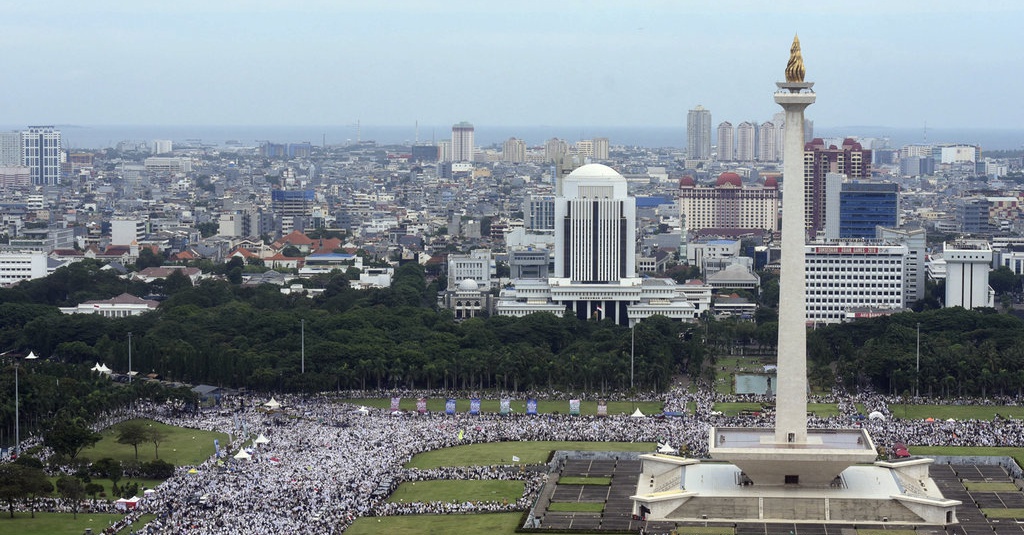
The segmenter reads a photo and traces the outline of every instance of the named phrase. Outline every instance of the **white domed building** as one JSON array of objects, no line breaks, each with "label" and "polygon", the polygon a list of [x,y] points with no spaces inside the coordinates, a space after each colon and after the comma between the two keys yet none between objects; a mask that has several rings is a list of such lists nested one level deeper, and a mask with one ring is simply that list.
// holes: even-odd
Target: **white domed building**
[{"label": "white domed building", "polygon": [[697,311],[671,279],[640,278],[636,270],[637,246],[635,198],[628,195],[626,179],[612,168],[599,164],[588,164],[578,168],[564,178],[560,190],[562,194],[555,198],[555,248],[554,271],[548,279],[516,279],[511,287],[503,289],[496,306],[498,315],[523,316],[536,312],[571,313],[580,318],[610,319],[619,324],[631,326],[644,318],[657,314],[680,320],[693,320]]},{"label": "white domed building", "polygon": [[481,287],[477,281],[471,278],[461,280],[454,289],[450,288],[442,294],[442,302],[438,305],[453,311],[455,320],[459,320],[489,315],[492,311],[494,298],[487,287]]}]

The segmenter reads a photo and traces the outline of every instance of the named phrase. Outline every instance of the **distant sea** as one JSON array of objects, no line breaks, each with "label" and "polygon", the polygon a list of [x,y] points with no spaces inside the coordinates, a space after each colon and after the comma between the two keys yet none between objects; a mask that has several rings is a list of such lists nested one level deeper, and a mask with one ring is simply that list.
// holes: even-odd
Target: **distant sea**
[{"label": "distant sea", "polygon": [[[68,148],[97,149],[116,146],[120,141],[151,142],[156,139],[169,139],[179,144],[189,142],[215,146],[226,146],[229,142],[246,146],[256,146],[265,141],[277,143],[309,142],[315,145],[341,145],[372,140],[381,145],[396,145],[450,139],[451,125],[435,126],[353,126],[226,126],[92,125],[57,125],[62,132],[64,146]],[[685,124],[678,127],[522,126],[495,126],[475,124],[475,144],[481,147],[501,144],[510,137],[522,138],[529,146],[539,146],[554,136],[570,142],[597,137],[607,137],[612,145],[642,146],[651,148],[686,147]],[[874,126],[823,127],[816,125],[814,137],[831,138],[851,137],[888,139],[888,145],[893,148],[916,143],[960,143],[980,145],[983,150],[1021,149],[1024,145],[1024,129],[936,128],[897,128]],[[0,126],[1,130],[19,130],[27,125]]]}]

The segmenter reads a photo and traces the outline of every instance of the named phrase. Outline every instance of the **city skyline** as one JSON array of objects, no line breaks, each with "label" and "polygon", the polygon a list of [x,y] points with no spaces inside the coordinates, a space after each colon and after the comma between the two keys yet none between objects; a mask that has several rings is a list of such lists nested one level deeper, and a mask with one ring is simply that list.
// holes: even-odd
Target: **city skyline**
[{"label": "city skyline", "polygon": [[143,4],[111,1],[84,4],[62,1],[46,4],[12,2],[0,27],[6,52],[0,60],[9,91],[0,108],[5,124],[345,125],[361,121],[377,125],[474,123],[478,125],[582,125],[685,127],[686,111],[699,104],[712,111],[714,124],[771,117],[772,103],[763,94],[772,87],[743,81],[777,79],[777,62],[764,57],[764,50],[797,32],[813,52],[804,58],[820,89],[837,97],[815,111],[814,122],[823,127],[877,125],[904,128],[1012,128],[1023,122],[1024,112],[1011,104],[1024,85],[1012,68],[1023,55],[1013,44],[1013,25],[1024,6],[1003,1],[968,6],[955,2],[892,4],[871,1],[857,7],[805,2],[765,5],[749,1],[684,3],[652,2],[640,8],[625,2],[570,3],[555,10],[537,1],[502,5],[450,2],[440,6],[398,1],[371,4],[308,2],[284,8],[269,2]]}]

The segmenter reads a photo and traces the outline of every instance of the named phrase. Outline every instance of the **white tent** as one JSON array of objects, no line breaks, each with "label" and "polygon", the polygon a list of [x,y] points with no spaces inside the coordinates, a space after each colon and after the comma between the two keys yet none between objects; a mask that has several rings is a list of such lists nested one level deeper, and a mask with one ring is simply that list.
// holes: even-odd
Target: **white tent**
[{"label": "white tent", "polygon": [[641,411],[639,408],[636,408],[634,412],[632,413],[630,417],[633,418],[644,418],[645,416]]},{"label": "white tent", "polygon": [[36,355],[35,355],[33,351],[29,351],[31,352],[24,358],[27,360],[34,360],[40,358]]},{"label": "white tent", "polygon": [[369,409],[365,406],[361,406],[360,408],[352,412],[354,412],[360,415],[366,416],[370,413]]},{"label": "white tent", "polygon": [[254,441],[255,444],[266,444],[270,442],[270,440],[261,433]]},{"label": "white tent", "polygon": [[234,455],[234,459],[247,460],[251,459],[251,455],[248,453],[243,449],[236,454]]},{"label": "white tent", "polygon": [[89,370],[91,371],[102,372],[102,368],[100,364],[98,363],[97,363]]},{"label": "white tent", "polygon": [[881,412],[877,411],[872,411],[868,416],[869,419],[874,420],[885,420],[885,417]]},{"label": "white tent", "polygon": [[263,404],[263,406],[269,409],[274,410],[281,408],[281,404],[275,400],[273,396],[269,401]]},{"label": "white tent", "polygon": [[671,444],[665,443],[659,443],[658,446],[657,453],[671,455],[678,455],[679,453],[678,448],[674,448],[669,445]]}]

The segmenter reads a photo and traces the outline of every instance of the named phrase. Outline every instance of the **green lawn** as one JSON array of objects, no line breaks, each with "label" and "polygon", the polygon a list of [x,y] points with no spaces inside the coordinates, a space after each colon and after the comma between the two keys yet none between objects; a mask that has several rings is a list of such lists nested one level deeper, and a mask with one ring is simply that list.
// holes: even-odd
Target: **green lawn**
[{"label": "green lawn", "polygon": [[604,511],[605,503],[567,502],[555,502],[548,505],[548,511],[561,512],[575,512],[596,513],[600,513]]},{"label": "green lawn", "polygon": [[1018,464],[1024,465],[1024,448],[1014,447],[958,446],[916,446],[911,444],[909,448],[912,455],[928,456],[933,455],[964,456],[1008,456],[1014,458]]},{"label": "green lawn", "polygon": [[973,482],[969,481],[962,481],[963,484],[966,490],[978,492],[1015,492],[1019,490],[1015,484],[1011,482],[1000,482],[978,481]]},{"label": "green lawn", "polygon": [[[98,534],[105,528],[124,516],[117,514],[93,514],[79,513],[76,521],[72,513],[45,513],[37,512],[34,519],[27,513],[16,513],[14,519],[9,519],[9,513],[5,510],[0,516],[0,535],[44,535],[65,534],[78,535],[84,532],[86,528],[92,528],[93,534]],[[153,519],[156,515],[143,515],[133,526],[138,528]],[[124,528],[119,533],[130,533],[131,528]]]},{"label": "green lawn", "polygon": [[565,476],[558,479],[558,484],[567,485],[586,485],[605,486],[609,486],[611,482],[611,477],[583,477]]},{"label": "green lawn", "polygon": [[[608,415],[630,414],[638,407],[645,414],[656,414],[662,412],[662,403],[656,402],[607,401]],[[568,401],[538,400],[538,414],[550,414],[556,412],[567,415],[569,411]],[[387,398],[351,398],[340,400],[351,404],[384,409],[390,408],[392,402]],[[500,409],[500,401],[496,399],[481,399],[481,412],[488,413],[498,413]],[[427,398],[427,410],[434,412],[444,412],[446,400],[442,398]],[[597,401],[580,401],[580,415],[597,415]],[[511,412],[518,414],[526,414],[526,401],[522,399],[513,399],[510,404]],[[400,409],[407,411],[416,411],[416,398],[402,398],[399,405]],[[467,413],[470,407],[470,399],[456,399],[456,412]]]},{"label": "green lawn", "polygon": [[[139,488],[138,495],[141,496],[144,489],[151,489],[162,483],[164,480],[142,479],[136,479],[119,479],[118,484],[119,488],[132,483],[138,483]],[[113,483],[111,480],[103,478],[93,478],[90,482],[102,485],[107,496],[104,498],[97,496],[98,500],[114,501],[119,497],[113,495],[112,487]],[[56,481],[60,476],[50,476],[48,478],[55,488],[53,496],[57,496],[56,485]],[[93,496],[89,495],[86,500],[91,501]]]},{"label": "green lawn", "polygon": [[[229,439],[228,434],[175,427],[149,420],[140,420],[146,424],[161,429],[166,435],[159,448],[159,458],[176,466],[200,464],[214,454],[214,439],[219,439],[221,446],[225,447]],[[116,443],[119,424],[101,431],[103,437],[94,447],[83,450],[81,455],[94,461],[108,457],[117,460],[126,461],[135,459],[134,448],[130,445]],[[155,459],[153,443],[139,444],[139,462],[147,462]]]},{"label": "green lawn", "polygon": [[1006,519],[1017,519],[1024,518],[1024,508],[982,508],[982,512],[987,518]]},{"label": "green lawn", "polygon": [[432,480],[430,481],[406,482],[401,484],[389,498],[389,502],[458,502],[483,500],[488,501],[499,501],[506,500],[512,503],[522,497],[525,485],[523,481],[507,480]]},{"label": "green lawn", "polygon": [[922,419],[933,418],[937,420],[944,420],[951,418],[958,420],[976,419],[981,420],[992,420],[997,413],[1003,417],[1018,419],[1024,418],[1024,406],[981,406],[959,405],[914,405],[894,404],[889,406],[889,410],[894,417],[908,419]]},{"label": "green lawn", "polygon": [[360,517],[345,531],[345,535],[377,535],[381,534],[396,535],[445,535],[456,533],[498,535],[513,535],[522,517],[522,513],[498,513],[496,514],[449,515],[416,515],[381,517]]},{"label": "green lawn", "polygon": [[[655,443],[597,442],[533,441],[525,442],[500,442],[481,444],[469,444],[425,452],[415,455],[405,466],[409,468],[428,469],[449,466],[485,466],[499,464],[537,464],[546,462],[551,452],[558,450],[607,451],[630,451],[653,452],[656,447]],[[519,463],[512,463],[512,456],[519,456]]]}]

